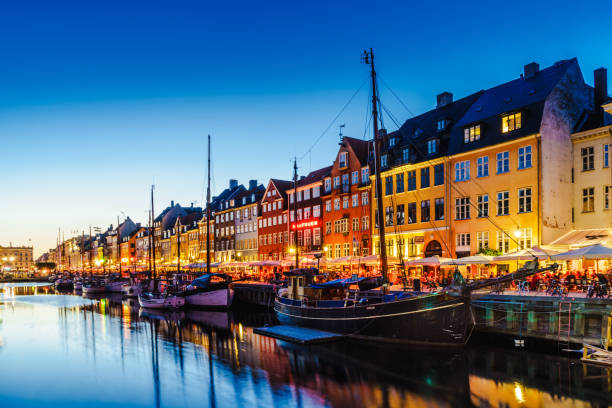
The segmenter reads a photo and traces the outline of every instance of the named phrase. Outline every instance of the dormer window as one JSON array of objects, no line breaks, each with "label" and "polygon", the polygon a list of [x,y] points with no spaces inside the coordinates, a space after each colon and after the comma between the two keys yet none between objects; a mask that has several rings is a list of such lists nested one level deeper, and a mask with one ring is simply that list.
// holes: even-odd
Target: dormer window
[{"label": "dormer window", "polygon": [[397,141],[397,138],[395,137],[391,137],[389,140],[389,147],[391,148],[395,146]]},{"label": "dormer window", "polygon": [[383,168],[383,169],[387,167],[387,155],[385,154],[383,155],[381,155],[381,168]]},{"label": "dormer window", "polygon": [[430,155],[437,153],[437,149],[438,141],[437,139],[432,139],[428,141],[427,142],[427,154]]},{"label": "dormer window", "polygon": [[339,155],[339,168],[346,168],[348,165],[348,153],[346,152],[341,152]]},{"label": "dormer window", "polygon": [[242,200],[242,205],[245,205],[246,203],[246,197],[243,197]]},{"label": "dormer window", "polygon": [[508,133],[515,130],[520,129],[522,124],[522,116],[520,111],[515,113],[509,114],[502,116],[502,133]]},{"label": "dormer window", "polygon": [[410,149],[407,147],[402,150],[402,159],[403,163],[407,163],[409,161]]},{"label": "dormer window", "polygon": [[449,122],[447,119],[440,119],[442,120],[438,120],[437,125],[437,131],[441,131],[445,130]]},{"label": "dormer window", "polygon": [[476,141],[480,139],[481,130],[480,125],[475,125],[464,129],[464,143],[468,143]]}]

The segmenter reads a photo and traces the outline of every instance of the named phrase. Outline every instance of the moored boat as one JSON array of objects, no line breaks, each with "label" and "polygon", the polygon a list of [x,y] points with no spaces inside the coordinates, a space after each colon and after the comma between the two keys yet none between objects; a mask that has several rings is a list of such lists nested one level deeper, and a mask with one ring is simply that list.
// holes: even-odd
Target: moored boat
[{"label": "moored boat", "polygon": [[82,287],[82,292],[84,295],[87,294],[99,294],[107,292],[105,286],[104,282],[98,279],[92,279],[82,284],[84,285]]},{"label": "moored boat", "polygon": [[185,304],[185,298],[181,296],[177,296],[173,294],[167,293],[162,293],[148,292],[142,294],[138,296],[138,300],[141,307],[151,309],[175,309],[183,307]]},{"label": "moored boat", "polygon": [[195,279],[192,282],[181,295],[185,297],[186,304],[190,306],[200,307],[223,308],[227,308],[231,307],[233,300],[234,292],[230,287],[231,279],[228,275],[220,273],[209,273]]}]

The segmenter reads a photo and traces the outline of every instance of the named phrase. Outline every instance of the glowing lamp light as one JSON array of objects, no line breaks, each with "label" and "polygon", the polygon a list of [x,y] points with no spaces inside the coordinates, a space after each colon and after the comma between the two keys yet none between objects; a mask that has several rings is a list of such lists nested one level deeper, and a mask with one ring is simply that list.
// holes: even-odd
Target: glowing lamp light
[{"label": "glowing lamp light", "polygon": [[514,235],[516,238],[520,238],[522,236],[522,232],[520,230],[516,230],[514,233]]},{"label": "glowing lamp light", "polygon": [[289,253],[293,254],[294,252],[295,254],[295,248],[291,247],[290,249],[289,247]]},{"label": "glowing lamp light", "polygon": [[323,250],[325,251],[323,252],[328,252],[329,251],[329,247],[328,246],[324,246]]}]

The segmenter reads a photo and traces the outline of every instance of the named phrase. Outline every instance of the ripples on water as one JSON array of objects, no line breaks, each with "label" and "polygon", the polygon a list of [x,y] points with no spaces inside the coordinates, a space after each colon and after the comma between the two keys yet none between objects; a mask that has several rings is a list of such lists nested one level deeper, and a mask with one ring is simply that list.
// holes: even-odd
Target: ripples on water
[{"label": "ripples on water", "polygon": [[480,346],[473,346],[460,351],[426,351],[343,342],[304,347],[254,334],[252,328],[274,323],[274,316],[266,312],[226,312],[193,311],[166,313],[141,311],[135,300],[122,300],[120,296],[91,299],[70,295],[55,296],[50,286],[2,285],[0,289],[0,407],[97,407],[120,406],[143,407],[193,407],[197,406],[238,407],[311,407],[322,406],[345,407],[456,407],[466,406],[501,407],[609,407],[612,388],[611,371],[583,365],[576,359]]}]

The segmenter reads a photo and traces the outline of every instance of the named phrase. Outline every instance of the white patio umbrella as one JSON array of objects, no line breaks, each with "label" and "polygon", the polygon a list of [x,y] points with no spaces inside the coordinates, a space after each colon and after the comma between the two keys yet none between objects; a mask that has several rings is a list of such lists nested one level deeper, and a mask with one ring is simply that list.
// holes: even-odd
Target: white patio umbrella
[{"label": "white patio umbrella", "polygon": [[554,254],[558,254],[558,251],[549,250],[545,250],[536,246],[529,249],[525,249],[510,253],[494,257],[493,260],[496,262],[512,261],[523,260],[533,260],[535,256],[539,260],[545,260],[549,258]]},{"label": "white patio umbrella", "polygon": [[441,257],[436,255],[436,256],[429,257],[411,260],[406,262],[406,265],[415,266],[438,266],[443,265],[452,264],[453,259]]},{"label": "white patio umbrella", "polygon": [[479,265],[490,264],[494,262],[494,257],[485,255],[472,255],[474,256],[469,256],[456,259],[457,260],[452,260],[446,263],[446,265]]},{"label": "white patio umbrella", "polygon": [[589,260],[612,259],[612,249],[608,247],[604,246],[600,244],[595,244],[593,245],[569,251],[555,255],[551,256],[551,259],[556,260],[574,260],[585,259]]}]

